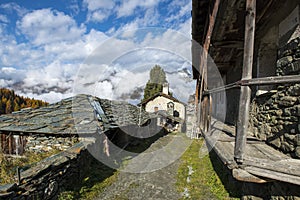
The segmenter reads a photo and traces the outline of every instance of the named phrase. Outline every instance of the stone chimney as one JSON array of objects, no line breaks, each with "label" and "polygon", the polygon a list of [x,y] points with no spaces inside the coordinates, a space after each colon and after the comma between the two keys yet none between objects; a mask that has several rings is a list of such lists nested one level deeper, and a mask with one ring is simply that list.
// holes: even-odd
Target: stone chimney
[{"label": "stone chimney", "polygon": [[169,95],[169,84],[168,83],[164,83],[163,86],[163,88],[162,93],[165,94]]}]

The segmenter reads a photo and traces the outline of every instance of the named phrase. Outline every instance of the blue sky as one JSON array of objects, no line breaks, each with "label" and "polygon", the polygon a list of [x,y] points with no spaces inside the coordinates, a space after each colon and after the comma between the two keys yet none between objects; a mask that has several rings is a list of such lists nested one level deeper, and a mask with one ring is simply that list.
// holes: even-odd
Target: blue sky
[{"label": "blue sky", "polygon": [[12,1],[0,0],[0,87],[5,87],[13,89],[19,94],[45,100],[51,103],[78,93],[86,93],[95,95],[103,98],[118,99],[137,102],[140,97],[132,97],[132,93],[141,93],[141,89],[147,82],[150,68],[155,64],[159,64],[165,69],[172,90],[179,99],[184,100],[188,99],[188,94],[192,94],[194,84],[190,79],[190,75],[184,70],[190,67],[190,54],[191,24],[191,0],[150,0],[146,1],[136,0],[113,1],[109,0],[85,0],[81,1],[71,0],[18,0]]}]

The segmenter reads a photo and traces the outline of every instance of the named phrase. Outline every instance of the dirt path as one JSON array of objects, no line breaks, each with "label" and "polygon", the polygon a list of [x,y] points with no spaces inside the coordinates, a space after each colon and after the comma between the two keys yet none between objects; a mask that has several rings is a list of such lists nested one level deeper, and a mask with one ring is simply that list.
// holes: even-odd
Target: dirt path
[{"label": "dirt path", "polygon": [[[182,196],[176,190],[177,173],[180,161],[176,156],[178,154],[188,145],[189,141],[182,135],[168,135],[161,138],[154,143],[143,153],[131,160],[130,161],[125,169],[132,172],[132,171],[137,170],[134,172],[144,171],[152,171],[147,173],[132,173],[121,171],[118,177],[118,180],[108,187],[105,190],[97,199],[106,200],[142,200],[173,200],[178,199]],[[166,167],[161,169],[161,165]]]}]

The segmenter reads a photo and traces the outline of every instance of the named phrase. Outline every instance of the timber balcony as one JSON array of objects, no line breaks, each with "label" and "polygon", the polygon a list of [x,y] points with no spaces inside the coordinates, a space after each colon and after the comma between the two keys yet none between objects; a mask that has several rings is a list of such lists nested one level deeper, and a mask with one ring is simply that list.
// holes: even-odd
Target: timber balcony
[{"label": "timber balcony", "polygon": [[[192,29],[193,43],[192,47],[193,59],[193,76],[197,82],[195,94],[196,120],[196,130],[200,130],[206,141],[213,149],[225,165],[232,171],[232,175],[238,180],[246,182],[263,183],[277,181],[300,185],[300,161],[268,145],[264,139],[248,136],[254,135],[249,128],[251,102],[257,92],[264,89],[269,92],[274,90],[279,85],[287,90],[300,83],[300,71],[298,55],[300,48],[300,32],[295,30],[300,29],[299,20],[299,1],[272,0],[268,1],[258,0],[225,0],[193,0],[192,21]],[[281,120],[283,124],[288,123],[292,126],[299,127],[300,119],[298,114],[290,121]],[[298,91],[292,97],[282,99],[293,99],[292,105],[299,106],[300,102]],[[219,106],[228,106],[222,111],[226,116],[219,117],[213,110],[220,110]],[[284,105],[270,105],[281,109]],[[273,111],[267,105],[265,112]],[[300,134],[298,128],[293,134]],[[220,122],[212,117],[221,118]],[[286,133],[276,132],[280,136]],[[236,124],[231,127],[227,124]],[[266,122],[260,122],[261,126]]]}]

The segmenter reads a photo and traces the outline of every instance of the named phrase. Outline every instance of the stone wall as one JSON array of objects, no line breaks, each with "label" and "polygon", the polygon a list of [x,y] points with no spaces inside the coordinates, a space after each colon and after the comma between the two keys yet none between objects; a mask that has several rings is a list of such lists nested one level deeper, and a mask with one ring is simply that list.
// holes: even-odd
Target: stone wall
[{"label": "stone wall", "polygon": [[195,125],[196,121],[195,116],[195,95],[191,95],[189,98],[188,103],[186,107],[186,136],[190,138],[194,138],[197,136],[193,135],[196,130],[194,130],[196,126]]},{"label": "stone wall", "polygon": [[17,183],[0,186],[0,199],[13,199],[17,200],[22,199],[56,199],[59,193],[66,190],[70,188],[75,188],[77,183],[80,183],[80,181],[83,177],[82,176],[84,170],[94,158],[90,155],[86,148],[86,144],[81,142],[68,149],[68,150],[52,156],[43,160],[25,171],[21,171],[21,179],[19,185],[15,184]]},{"label": "stone wall", "polygon": [[66,150],[71,147],[77,142],[78,142],[78,137],[76,136],[64,137],[44,136],[33,135],[31,136],[26,137],[26,141],[25,152],[27,151],[39,153],[41,152],[45,152],[49,151],[54,150],[54,149],[63,151]]},{"label": "stone wall", "polygon": [[[276,90],[266,91],[259,91],[253,101],[251,107],[251,114],[250,123],[254,136],[266,142],[275,148],[295,158],[300,158],[300,83],[296,84],[289,84],[277,86]],[[276,74],[280,76],[287,75],[296,75],[300,73],[300,38],[296,38],[289,43],[278,50],[278,57]]]}]

